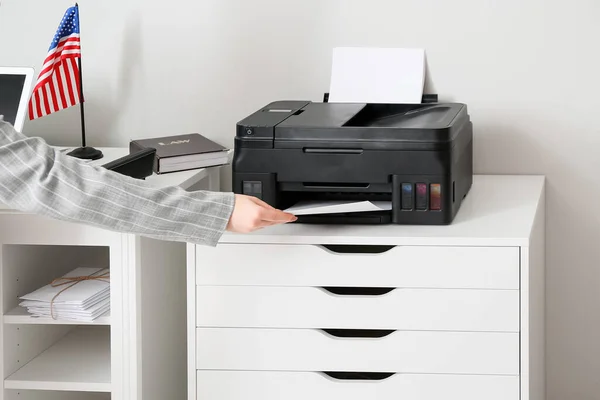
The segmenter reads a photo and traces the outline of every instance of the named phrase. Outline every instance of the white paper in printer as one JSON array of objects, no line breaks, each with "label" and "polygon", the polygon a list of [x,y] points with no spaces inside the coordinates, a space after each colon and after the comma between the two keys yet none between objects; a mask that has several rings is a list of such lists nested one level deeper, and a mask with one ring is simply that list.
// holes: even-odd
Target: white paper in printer
[{"label": "white paper in printer", "polygon": [[[330,90],[329,95],[329,102],[388,103],[421,103],[425,80],[425,51],[421,49],[383,48],[363,48],[341,47],[333,49]],[[391,202],[351,201],[303,201],[285,210],[296,215],[305,215],[339,213],[383,211],[392,209]]]},{"label": "white paper in printer", "polygon": [[297,203],[284,211],[297,215],[331,214],[334,213],[367,212],[391,210],[391,202],[377,201],[302,201]]},{"label": "white paper in printer", "polygon": [[340,47],[333,50],[329,102],[360,103],[421,103],[424,88],[426,71],[425,64],[425,49],[349,47]]}]

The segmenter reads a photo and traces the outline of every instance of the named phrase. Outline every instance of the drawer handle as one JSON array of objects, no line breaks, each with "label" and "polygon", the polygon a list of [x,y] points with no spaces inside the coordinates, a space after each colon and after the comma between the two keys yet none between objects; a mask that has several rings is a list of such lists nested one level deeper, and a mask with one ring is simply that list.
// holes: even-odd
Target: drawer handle
[{"label": "drawer handle", "polygon": [[382,338],[392,334],[396,330],[385,330],[363,329],[320,329],[324,332],[332,336],[339,338]]},{"label": "drawer handle", "polygon": [[384,380],[396,374],[395,373],[379,372],[355,372],[333,371],[323,371],[322,373],[334,379],[339,380]]},{"label": "drawer handle", "polygon": [[363,295],[370,296],[379,296],[387,294],[396,289],[397,288],[379,287],[322,287],[322,289],[328,292],[336,295],[349,296]]},{"label": "drawer handle", "polygon": [[333,244],[331,245],[320,245],[324,248],[333,253],[346,254],[381,254],[386,252],[397,246],[393,245],[341,245]]}]

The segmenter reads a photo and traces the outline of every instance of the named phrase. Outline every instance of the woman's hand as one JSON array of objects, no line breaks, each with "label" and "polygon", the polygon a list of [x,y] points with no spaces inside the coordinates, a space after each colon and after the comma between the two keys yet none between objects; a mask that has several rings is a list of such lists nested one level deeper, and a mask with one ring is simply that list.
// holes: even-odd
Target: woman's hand
[{"label": "woman's hand", "polygon": [[239,233],[247,233],[269,226],[296,221],[297,217],[293,215],[274,208],[258,198],[244,195],[235,194],[235,203],[233,211],[227,226],[228,231]]}]

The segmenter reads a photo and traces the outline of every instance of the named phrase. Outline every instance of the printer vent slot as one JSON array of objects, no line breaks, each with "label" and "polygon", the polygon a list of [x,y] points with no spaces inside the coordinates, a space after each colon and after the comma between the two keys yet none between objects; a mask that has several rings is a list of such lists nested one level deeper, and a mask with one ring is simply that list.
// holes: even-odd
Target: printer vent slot
[{"label": "printer vent slot", "polygon": [[306,188],[349,188],[353,189],[360,188],[365,189],[369,187],[369,183],[351,183],[329,182],[303,182],[303,186]]},{"label": "printer vent slot", "polygon": [[453,204],[455,202],[456,192],[456,183],[457,182],[453,181],[452,186],[452,200]]},{"label": "printer vent slot", "polygon": [[337,154],[335,155],[344,154],[362,154],[364,149],[341,148],[303,148],[303,152],[309,154]]},{"label": "printer vent slot", "polygon": [[331,378],[338,380],[384,380],[396,374],[392,372],[356,372],[334,371],[323,371],[323,373]]},{"label": "printer vent slot", "polygon": [[325,248],[330,251],[335,253],[346,254],[350,253],[373,254],[379,254],[384,253],[390,250],[396,246],[392,245],[321,245]]}]

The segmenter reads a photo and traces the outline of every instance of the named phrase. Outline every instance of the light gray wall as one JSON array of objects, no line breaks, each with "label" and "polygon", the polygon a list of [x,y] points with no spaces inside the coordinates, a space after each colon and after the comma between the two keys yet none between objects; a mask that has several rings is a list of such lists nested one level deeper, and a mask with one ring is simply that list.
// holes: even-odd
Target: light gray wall
[{"label": "light gray wall", "polygon": [[[319,100],[328,87],[331,51],[335,45],[418,47],[426,48],[430,78],[428,85],[445,100],[467,102],[475,126],[476,173],[546,174],[548,178],[547,267],[547,297],[548,305],[547,360],[548,400],[600,399],[600,276],[598,267],[600,230],[600,159],[599,94],[600,84],[600,2],[592,0],[559,1],[555,0],[410,0],[306,0],[302,1],[268,0],[100,1],[80,0],[83,47],[83,61],[89,145],[127,145],[129,138],[198,131],[231,146],[236,121],[270,101],[280,99]],[[32,65],[39,68],[60,17],[70,2],[62,0],[4,0],[0,9],[0,65]],[[25,133],[41,135],[54,144],[78,144],[79,110],[75,108],[25,125]]]}]

